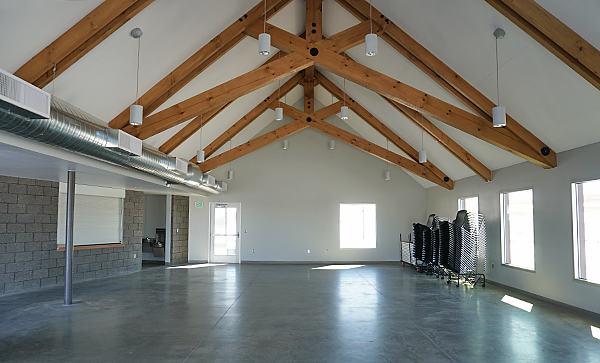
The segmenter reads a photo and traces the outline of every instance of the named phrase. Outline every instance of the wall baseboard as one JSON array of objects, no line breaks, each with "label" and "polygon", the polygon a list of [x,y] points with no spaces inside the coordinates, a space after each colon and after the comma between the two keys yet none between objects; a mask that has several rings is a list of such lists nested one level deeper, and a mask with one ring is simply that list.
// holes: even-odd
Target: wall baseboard
[{"label": "wall baseboard", "polygon": [[595,320],[600,321],[600,314],[555,300],[539,295],[523,290],[488,279],[486,279],[486,283],[494,285],[507,290],[516,292],[524,296],[526,296],[545,302],[554,306],[571,312],[576,314],[587,318],[591,318]]},{"label": "wall baseboard", "polygon": [[262,264],[285,265],[336,265],[358,264],[365,265],[379,265],[383,264],[390,265],[397,265],[402,262],[396,260],[394,261],[262,261],[246,260],[242,260],[242,264]]}]

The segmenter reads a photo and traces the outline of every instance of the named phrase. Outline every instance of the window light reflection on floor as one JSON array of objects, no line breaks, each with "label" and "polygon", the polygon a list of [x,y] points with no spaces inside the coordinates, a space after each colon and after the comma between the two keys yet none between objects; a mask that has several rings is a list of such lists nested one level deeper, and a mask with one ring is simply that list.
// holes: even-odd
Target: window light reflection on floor
[{"label": "window light reflection on floor", "polygon": [[528,312],[531,312],[533,305],[533,304],[524,301],[510,296],[509,295],[505,295],[501,300],[503,302]]},{"label": "window light reflection on floor", "polygon": [[600,328],[593,326],[591,326],[591,330],[592,334],[593,337],[600,340]]},{"label": "window light reflection on floor", "polygon": [[207,263],[203,263],[205,264],[186,265],[169,267],[166,269],[192,269],[208,267],[222,266],[226,264],[219,264]]},{"label": "window light reflection on floor", "polygon": [[325,266],[313,268],[311,269],[315,270],[345,270],[357,268],[364,267],[364,265],[327,265],[329,266]]}]

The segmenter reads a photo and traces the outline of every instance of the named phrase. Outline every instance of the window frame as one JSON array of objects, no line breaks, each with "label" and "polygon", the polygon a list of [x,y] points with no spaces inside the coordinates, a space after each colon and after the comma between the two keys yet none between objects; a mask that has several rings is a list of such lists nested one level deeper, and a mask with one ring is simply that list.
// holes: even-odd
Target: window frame
[{"label": "window frame", "polygon": [[476,195],[471,195],[460,197],[458,199],[458,210],[464,210],[464,204],[465,199],[477,198],[477,202],[478,212],[479,215],[480,207],[480,199],[478,194],[474,194]]},{"label": "window frame", "polygon": [[[535,206],[534,208],[535,195],[533,187],[527,187],[523,188],[500,191],[499,197],[500,199],[500,218],[501,226],[500,230],[501,252],[501,265],[507,267],[513,268],[529,272],[536,273],[535,242]],[[533,268],[531,268],[516,265],[511,263],[510,248],[510,224],[507,219],[508,200],[506,196],[511,193],[526,191],[531,190],[532,199],[533,235]]]},{"label": "window frame", "polygon": [[[369,250],[377,249],[377,203],[353,202],[340,202],[338,212],[338,221],[339,243],[339,250]],[[342,247],[342,240],[341,217],[341,205],[373,205],[375,208],[375,242],[373,247]]]},{"label": "window frame", "polygon": [[[587,279],[585,237],[585,217],[580,218],[583,214],[584,203],[579,203],[584,200],[583,198],[583,188],[578,188],[579,185],[590,182],[600,182],[599,178],[593,179],[575,180],[571,182],[572,210],[573,255],[573,262],[574,280],[581,283],[590,284],[594,286],[600,286],[600,281],[591,281]],[[583,254],[579,252],[583,250]]]}]

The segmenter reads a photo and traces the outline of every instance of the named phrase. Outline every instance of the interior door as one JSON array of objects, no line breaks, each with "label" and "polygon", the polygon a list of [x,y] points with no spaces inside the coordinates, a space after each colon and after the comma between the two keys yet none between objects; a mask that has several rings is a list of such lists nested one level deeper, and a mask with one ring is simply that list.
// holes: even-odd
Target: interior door
[{"label": "interior door", "polygon": [[240,263],[240,243],[241,213],[241,203],[210,203],[211,225],[211,235],[210,252],[211,262],[228,263]]}]

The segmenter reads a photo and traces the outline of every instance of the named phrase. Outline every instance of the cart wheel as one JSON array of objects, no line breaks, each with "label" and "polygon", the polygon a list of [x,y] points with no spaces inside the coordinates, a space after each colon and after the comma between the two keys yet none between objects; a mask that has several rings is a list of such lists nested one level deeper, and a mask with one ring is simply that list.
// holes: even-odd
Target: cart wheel
[{"label": "cart wheel", "polygon": [[448,279],[447,284],[450,284],[452,282],[449,280]]},{"label": "cart wheel", "polygon": [[482,287],[485,287],[485,283],[484,284],[483,282]]},{"label": "cart wheel", "polygon": [[456,285],[457,289],[459,287],[459,283],[457,283]]}]

